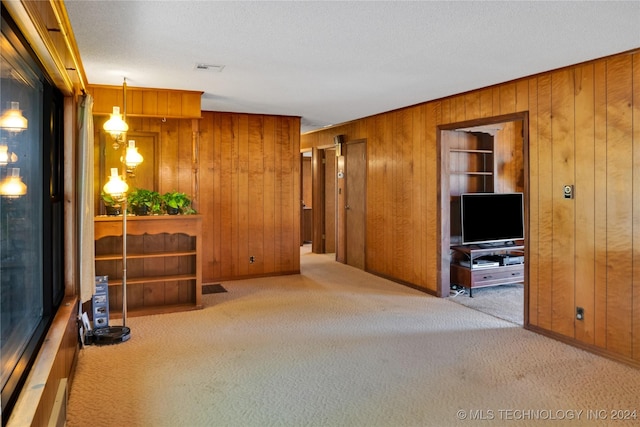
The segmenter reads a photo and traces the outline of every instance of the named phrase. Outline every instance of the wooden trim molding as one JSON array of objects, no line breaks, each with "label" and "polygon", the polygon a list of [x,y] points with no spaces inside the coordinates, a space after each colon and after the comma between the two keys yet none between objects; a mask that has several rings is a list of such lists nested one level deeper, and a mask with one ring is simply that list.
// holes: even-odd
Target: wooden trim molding
[{"label": "wooden trim molding", "polygon": [[75,364],[78,352],[78,332],[76,320],[78,309],[78,298],[71,297],[64,300],[54,319],[14,408],[9,419],[7,426],[12,427],[37,426],[49,425],[49,420],[60,381],[66,378],[70,380],[75,369]]}]

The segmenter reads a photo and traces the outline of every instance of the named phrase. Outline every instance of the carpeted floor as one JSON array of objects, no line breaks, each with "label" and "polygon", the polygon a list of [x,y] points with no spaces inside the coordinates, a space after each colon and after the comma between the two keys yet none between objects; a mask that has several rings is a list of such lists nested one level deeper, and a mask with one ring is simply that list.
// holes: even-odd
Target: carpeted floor
[{"label": "carpeted floor", "polygon": [[455,302],[482,312],[519,325],[524,325],[524,284],[508,284],[504,285],[474,289],[473,294],[473,298],[469,297],[469,291],[464,288],[462,293],[456,295],[456,291],[452,291],[449,299]]},{"label": "carpeted floor", "polygon": [[[551,418],[558,426],[635,425],[639,422],[611,422],[611,410],[639,410],[640,371],[530,332],[512,323],[444,299],[434,297],[338,263],[327,255],[302,254],[302,274],[221,283],[228,292],[204,295],[204,310],[129,319],[132,340],[115,346],[88,347],[80,352],[76,373],[69,396],[68,426],[227,426],[231,427],[270,426],[513,426],[548,425]],[[606,415],[608,419],[597,421],[594,414]]]}]

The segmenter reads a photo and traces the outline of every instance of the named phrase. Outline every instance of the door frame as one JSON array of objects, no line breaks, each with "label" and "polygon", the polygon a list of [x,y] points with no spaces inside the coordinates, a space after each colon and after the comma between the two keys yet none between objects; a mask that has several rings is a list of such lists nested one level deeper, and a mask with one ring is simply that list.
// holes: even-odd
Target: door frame
[{"label": "door frame", "polygon": [[437,296],[446,297],[450,295],[450,200],[450,163],[449,148],[442,137],[442,132],[465,128],[496,124],[506,122],[523,121],[523,159],[524,181],[525,219],[525,237],[524,241],[525,251],[524,282],[524,324],[528,325],[529,313],[529,219],[529,195],[530,191],[529,166],[529,124],[528,111],[515,113],[459,122],[437,125],[437,151],[439,159],[438,165],[439,169],[438,174],[440,182],[437,203],[438,221],[439,225],[438,236],[441,243],[437,250],[437,256],[439,260],[438,271]]}]

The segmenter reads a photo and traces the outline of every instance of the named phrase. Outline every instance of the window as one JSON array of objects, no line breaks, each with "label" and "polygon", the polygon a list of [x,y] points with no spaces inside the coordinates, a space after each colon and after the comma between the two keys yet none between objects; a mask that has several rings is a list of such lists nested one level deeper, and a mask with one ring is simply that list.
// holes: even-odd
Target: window
[{"label": "window", "polygon": [[9,16],[3,8],[0,41],[0,308],[0,368],[2,415],[4,425],[24,382],[55,311],[62,299],[64,292],[63,272],[62,219],[62,98],[60,93],[47,79]]}]

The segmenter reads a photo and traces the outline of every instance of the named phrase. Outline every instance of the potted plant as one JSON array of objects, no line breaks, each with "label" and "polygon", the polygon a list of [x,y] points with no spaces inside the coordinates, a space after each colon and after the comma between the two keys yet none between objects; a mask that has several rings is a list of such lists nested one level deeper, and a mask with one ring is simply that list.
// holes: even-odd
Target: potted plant
[{"label": "potted plant", "polygon": [[113,198],[112,196],[108,194],[101,190],[101,195],[100,195],[106,209],[107,216],[116,216],[121,214],[121,203]]},{"label": "potted plant", "polygon": [[137,215],[159,214],[161,210],[161,205],[160,194],[157,192],[152,190],[136,188],[128,196],[128,201],[129,211]]},{"label": "potted plant", "polygon": [[165,193],[162,197],[162,202],[163,208],[167,214],[171,215],[184,214],[193,214],[197,212],[191,207],[191,201],[189,197],[184,193],[175,191]]}]

